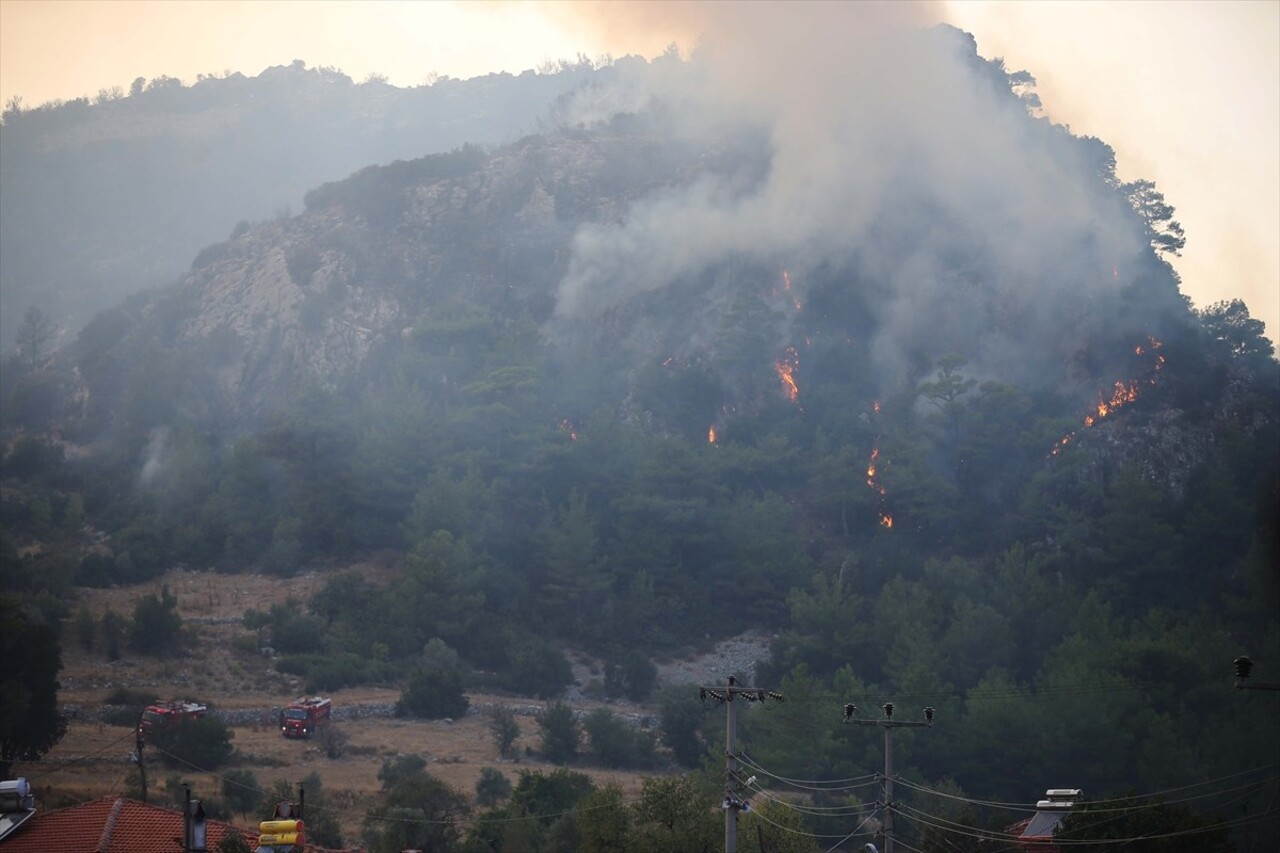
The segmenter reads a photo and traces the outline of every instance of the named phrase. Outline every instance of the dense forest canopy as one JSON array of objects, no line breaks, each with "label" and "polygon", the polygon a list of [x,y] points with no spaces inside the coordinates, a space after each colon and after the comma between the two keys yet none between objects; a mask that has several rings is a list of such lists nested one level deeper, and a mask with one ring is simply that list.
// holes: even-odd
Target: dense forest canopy
[{"label": "dense forest canopy", "polygon": [[[1229,661],[1243,650],[1279,668],[1280,373],[1271,343],[1239,300],[1193,311],[1165,257],[1188,239],[1153,183],[1119,181],[1111,149],[1037,116],[1031,78],[980,56],[967,35],[944,27],[868,48],[846,69],[848,96],[776,111],[708,106],[719,92],[697,64],[672,57],[620,66],[626,99],[603,83],[562,98],[541,134],[373,167],[311,189],[300,214],[250,226],[200,252],[184,280],[103,311],[64,349],[46,348],[47,319],[28,313],[3,372],[5,586],[46,603],[51,619],[70,586],[145,582],[177,564],[224,572],[335,569],[312,601],[267,613],[285,668],[322,690],[442,666],[486,686],[552,698],[569,681],[564,649],[585,649],[620,667],[706,639],[763,627],[777,638],[756,676],[794,701],[746,714],[742,735],[761,764],[794,779],[848,778],[877,768],[879,744],[838,720],[844,702],[936,707],[938,725],[900,737],[902,777],[996,801],[1024,801],[1060,783],[1101,792],[1165,790],[1254,768],[1280,748],[1272,697],[1229,693]],[[340,567],[376,552],[395,554],[397,580],[373,587]],[[107,549],[87,549],[84,530],[103,531]],[[716,743],[714,718],[703,719],[702,743]]]}]

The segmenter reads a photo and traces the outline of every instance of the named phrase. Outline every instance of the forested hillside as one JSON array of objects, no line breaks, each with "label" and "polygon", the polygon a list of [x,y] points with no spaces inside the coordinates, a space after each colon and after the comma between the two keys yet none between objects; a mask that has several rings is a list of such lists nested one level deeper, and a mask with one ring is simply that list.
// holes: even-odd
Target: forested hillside
[{"label": "forested hillside", "polygon": [[[758,765],[788,780],[845,779],[876,772],[882,759],[878,733],[839,724],[843,704],[937,709],[934,727],[899,733],[896,771],[923,786],[1002,803],[1032,800],[1050,786],[1101,794],[1162,791],[1258,769],[1280,754],[1275,696],[1231,691],[1231,660],[1242,652],[1279,674],[1280,369],[1260,324],[1240,301],[1192,309],[1165,257],[1185,240],[1172,207],[1150,182],[1118,180],[1112,149],[1036,117],[1032,79],[979,56],[966,36],[946,28],[913,36],[881,98],[848,104],[818,146],[741,117],[698,123],[697,65],[677,98],[674,58],[650,97],[592,118],[597,101],[568,103],[543,132],[500,147],[474,146],[381,166],[312,188],[300,213],[250,226],[201,251],[183,281],[105,310],[60,352],[19,351],[4,361],[4,579],[56,619],[71,588],[149,580],[176,564],[219,572],[332,571],[312,601],[270,614],[282,666],[321,690],[431,671],[447,646],[472,684],[552,698],[570,681],[565,649],[589,650],[640,681],[653,656],[757,627],[777,634],[757,679],[789,700],[746,712],[740,735]],[[719,766],[718,716],[695,716],[700,738],[680,758]],[[341,567],[380,552],[403,569],[382,587]],[[1271,788],[1202,805],[1230,817],[1266,808]],[[847,833],[847,822],[815,811],[805,825],[815,833]]]},{"label": "forested hillside", "polygon": [[216,71],[186,85],[173,77],[134,80],[129,88],[105,87],[96,96],[43,104],[7,103],[0,128],[0,221],[5,261],[0,271],[0,343],[13,347],[17,325],[28,308],[38,307],[70,340],[94,314],[142,290],[172,283],[182,275],[199,249],[250,223],[286,216],[299,209],[305,192],[323,181],[342,178],[364,166],[448,151],[465,143],[497,145],[531,131],[559,98],[591,81],[598,74],[590,62],[549,64],[543,73],[497,74],[465,81],[443,78],[412,88],[397,88],[376,77],[358,83],[334,68],[309,68],[300,60],[252,76]]}]

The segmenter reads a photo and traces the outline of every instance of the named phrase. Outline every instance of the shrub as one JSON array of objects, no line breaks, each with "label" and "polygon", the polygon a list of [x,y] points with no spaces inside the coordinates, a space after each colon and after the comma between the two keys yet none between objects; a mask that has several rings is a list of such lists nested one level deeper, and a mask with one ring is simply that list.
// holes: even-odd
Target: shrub
[{"label": "shrub", "polygon": [[611,698],[622,696],[636,702],[641,702],[647,699],[657,681],[657,668],[648,657],[637,651],[628,651],[617,661],[606,662],[604,687],[607,695]]},{"label": "shrub", "polygon": [[673,688],[665,693],[660,704],[660,729],[663,739],[680,765],[690,768],[698,767],[702,761],[705,750],[705,743],[698,732],[706,710],[690,691],[680,688]]},{"label": "shrub", "polygon": [[562,702],[557,702],[547,708],[538,718],[538,724],[541,731],[541,750],[544,757],[553,763],[563,765],[573,760],[578,755],[580,734],[579,725],[572,709]]},{"label": "shrub", "polygon": [[327,692],[350,686],[375,683],[384,683],[393,680],[398,673],[398,669],[387,663],[371,660],[348,652],[328,654],[300,654],[281,658],[275,665],[280,671],[301,676],[306,679],[306,692]]},{"label": "shrub", "polygon": [[469,702],[463,692],[463,669],[458,655],[441,640],[435,637],[424,649],[422,658],[408,679],[396,708],[397,716],[409,714],[430,719],[457,717],[464,715],[469,707]]},{"label": "shrub", "polygon": [[75,629],[78,641],[84,650],[91,651],[94,645],[97,632],[97,623],[87,605],[82,604],[77,611],[75,621]]},{"label": "shrub", "polygon": [[171,766],[189,769],[193,766],[203,770],[214,770],[230,761],[234,751],[231,744],[232,732],[226,723],[219,719],[207,716],[200,718],[181,718],[173,723],[154,728],[149,733],[149,741]]},{"label": "shrub", "polygon": [[341,757],[345,752],[349,743],[349,737],[338,725],[331,723],[320,728],[318,737],[322,750],[327,758],[335,760]]},{"label": "shrub", "polygon": [[508,679],[510,689],[518,693],[545,698],[557,697],[572,680],[572,667],[563,653],[541,638],[532,637],[522,638],[511,655]]},{"label": "shrub", "polygon": [[229,769],[222,774],[221,786],[220,790],[222,798],[228,809],[233,813],[248,814],[257,812],[262,804],[264,794],[255,775],[251,771],[242,769]]},{"label": "shrub", "polygon": [[643,768],[652,766],[656,761],[654,738],[650,733],[636,728],[606,709],[597,709],[586,716],[583,726],[588,740],[588,751],[594,760],[608,768]]},{"label": "shrub", "polygon": [[495,706],[489,713],[489,730],[492,735],[500,757],[505,758],[509,756],[513,745],[520,732],[514,713],[508,708],[504,706]]},{"label": "shrub", "polygon": [[139,599],[135,605],[133,618],[130,628],[130,645],[141,653],[161,656],[175,654],[179,649],[182,621],[176,610],[177,600],[165,586],[160,597],[151,592]]},{"label": "shrub", "polygon": [[94,588],[105,588],[111,585],[117,570],[114,558],[108,555],[96,553],[91,553],[82,558],[76,570],[74,581],[76,585]]},{"label": "shrub", "polygon": [[475,786],[477,803],[484,807],[491,807],[511,796],[512,786],[509,780],[499,771],[491,767],[483,767]]}]

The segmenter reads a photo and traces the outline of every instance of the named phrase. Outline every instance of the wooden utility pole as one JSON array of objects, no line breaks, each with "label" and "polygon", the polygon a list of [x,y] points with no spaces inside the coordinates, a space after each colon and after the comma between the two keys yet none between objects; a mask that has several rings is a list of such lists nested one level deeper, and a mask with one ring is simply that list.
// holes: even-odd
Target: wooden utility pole
[{"label": "wooden utility pole", "polygon": [[924,721],[894,720],[893,715],[895,708],[894,703],[887,703],[882,706],[884,717],[879,719],[862,719],[854,717],[858,709],[854,704],[845,704],[844,709],[844,722],[861,725],[878,726],[884,728],[885,746],[885,767],[882,785],[883,789],[883,811],[882,830],[886,853],[894,853],[894,823],[893,819],[895,806],[893,798],[893,748],[892,733],[895,728],[904,727],[932,727],[935,709],[927,707],[923,710]]},{"label": "wooden utility pole", "polygon": [[140,773],[140,785],[142,802],[148,803],[148,790],[146,772],[143,751],[145,743],[140,725],[136,731],[136,751],[135,753]]},{"label": "wooden utility pole", "polygon": [[736,755],[736,700],[745,700],[749,702],[763,702],[767,700],[784,701],[784,695],[756,687],[746,687],[738,685],[734,676],[730,676],[725,686],[699,686],[699,696],[704,702],[708,697],[716,699],[726,706],[726,757],[725,796],[722,804],[725,814],[725,853],[737,853],[737,812],[749,810],[749,806],[740,794],[740,788],[737,778],[738,765]]}]

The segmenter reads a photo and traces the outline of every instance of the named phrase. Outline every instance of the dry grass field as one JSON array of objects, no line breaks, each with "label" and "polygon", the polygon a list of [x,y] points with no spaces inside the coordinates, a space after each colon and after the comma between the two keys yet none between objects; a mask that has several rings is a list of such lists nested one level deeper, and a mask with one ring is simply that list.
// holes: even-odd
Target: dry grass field
[{"label": "dry grass field", "polygon": [[[174,570],[159,581],[135,587],[83,591],[83,601],[96,618],[108,609],[127,617],[139,597],[165,586],[178,598],[178,610],[191,637],[185,656],[171,659],[144,658],[127,652],[122,659],[109,663],[100,646],[85,650],[78,642],[70,619],[64,631],[60,704],[81,708],[62,741],[39,762],[15,765],[14,775],[25,775],[36,789],[38,806],[50,808],[100,796],[124,794],[137,783],[137,768],[126,759],[133,747],[132,727],[98,722],[95,710],[112,691],[121,688],[148,690],[163,699],[189,699],[227,710],[280,707],[304,691],[299,679],[275,671],[270,659],[234,647],[234,640],[252,633],[236,620],[250,607],[264,609],[292,597],[305,603],[325,580],[314,573],[287,579],[248,575],[222,575]],[[518,714],[521,734],[515,745],[518,761],[501,760],[488,729],[487,715],[474,711],[457,721],[433,721],[372,717],[333,723],[348,741],[341,757],[329,759],[317,741],[284,739],[267,714],[259,723],[235,726],[233,744],[239,757],[234,766],[251,771],[264,789],[281,779],[295,783],[312,772],[320,774],[328,802],[341,810],[344,836],[355,840],[364,811],[376,802],[377,772],[386,758],[415,753],[427,761],[430,773],[470,797],[483,767],[496,767],[514,783],[519,769],[550,770],[535,754],[539,739],[535,718]],[[748,636],[685,658],[660,662],[660,679],[668,683],[723,680],[731,661],[741,661],[744,654],[763,655],[768,638]],[[163,800],[165,780],[175,774],[191,784],[194,796],[218,796],[221,781],[216,774],[165,767],[154,753],[146,754],[151,801]],[[400,692],[392,688],[355,688],[331,693],[335,709],[359,703],[394,703]],[[642,774],[581,767],[599,783],[614,781],[629,795],[639,790]],[[533,699],[471,694],[473,709],[502,704],[526,707],[542,704]],[[372,564],[357,567],[373,584],[387,580],[395,569]],[[591,661],[576,659],[575,672],[581,684],[593,676]],[[234,820],[250,827],[265,816],[243,815]],[[628,705],[614,710],[653,712],[651,708]],[[600,703],[577,699],[573,704],[586,710]]]}]

